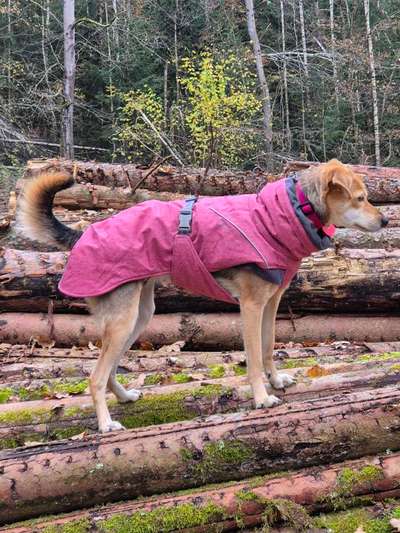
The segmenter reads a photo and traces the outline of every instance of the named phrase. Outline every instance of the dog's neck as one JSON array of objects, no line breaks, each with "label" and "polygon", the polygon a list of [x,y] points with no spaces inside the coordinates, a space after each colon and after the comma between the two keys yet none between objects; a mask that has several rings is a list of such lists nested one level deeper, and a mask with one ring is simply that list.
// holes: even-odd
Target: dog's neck
[{"label": "dog's neck", "polygon": [[312,171],[306,170],[298,173],[299,179],[300,184],[305,194],[323,223],[326,224],[328,216],[325,203],[322,201],[321,186],[321,181],[314,175]]}]

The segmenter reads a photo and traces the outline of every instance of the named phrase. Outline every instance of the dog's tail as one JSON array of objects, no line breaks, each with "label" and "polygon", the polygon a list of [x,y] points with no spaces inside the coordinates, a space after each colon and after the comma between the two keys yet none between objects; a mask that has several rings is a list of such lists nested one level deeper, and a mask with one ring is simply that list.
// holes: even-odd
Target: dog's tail
[{"label": "dog's tail", "polygon": [[54,215],[52,210],[54,196],[59,191],[71,187],[74,182],[73,178],[65,173],[59,172],[57,173],[45,173],[28,182],[24,188],[22,197],[19,203],[18,216],[17,214],[18,229],[24,233],[28,238],[61,247],[70,250],[83,233],[71,228],[60,222]]}]

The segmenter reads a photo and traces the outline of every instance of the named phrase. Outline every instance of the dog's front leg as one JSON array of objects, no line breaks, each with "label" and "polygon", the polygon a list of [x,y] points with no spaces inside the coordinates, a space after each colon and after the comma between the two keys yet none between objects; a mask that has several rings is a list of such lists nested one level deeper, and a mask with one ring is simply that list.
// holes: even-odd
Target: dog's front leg
[{"label": "dog's front leg", "polygon": [[263,312],[262,327],[262,347],[263,361],[265,372],[272,386],[276,389],[282,389],[295,383],[294,378],[288,374],[284,373],[278,373],[275,364],[273,357],[273,352],[275,341],[275,332],[276,316],[279,304],[284,290],[279,290],[270,298],[265,307]]},{"label": "dog's front leg", "polygon": [[254,400],[256,408],[269,407],[282,403],[280,399],[272,395],[268,395],[263,378],[264,372],[262,358],[262,327],[264,307],[263,303],[249,299],[241,302],[241,314],[243,326],[243,336],[247,359],[247,367],[248,377],[253,393]]}]

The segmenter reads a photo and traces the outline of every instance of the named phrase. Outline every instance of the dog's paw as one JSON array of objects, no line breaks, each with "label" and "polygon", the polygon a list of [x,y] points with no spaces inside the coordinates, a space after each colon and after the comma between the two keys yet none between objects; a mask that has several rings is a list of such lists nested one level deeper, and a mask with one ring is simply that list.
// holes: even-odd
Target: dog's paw
[{"label": "dog's paw", "polygon": [[123,396],[118,398],[119,402],[121,403],[132,402],[136,401],[142,397],[142,393],[140,390],[134,389],[129,389],[131,390],[126,390]]},{"label": "dog's paw", "polygon": [[270,377],[270,382],[273,388],[278,389],[283,389],[292,385],[296,382],[294,378],[291,375],[283,373],[279,373],[275,378]]},{"label": "dog's paw", "polygon": [[268,408],[280,405],[283,401],[281,399],[273,395],[269,395],[262,401],[256,401],[256,409],[267,408]]},{"label": "dog's paw", "polygon": [[109,423],[102,427],[99,427],[100,434],[101,433],[106,433],[115,431],[124,430],[126,429],[120,422],[116,421],[110,421]]}]

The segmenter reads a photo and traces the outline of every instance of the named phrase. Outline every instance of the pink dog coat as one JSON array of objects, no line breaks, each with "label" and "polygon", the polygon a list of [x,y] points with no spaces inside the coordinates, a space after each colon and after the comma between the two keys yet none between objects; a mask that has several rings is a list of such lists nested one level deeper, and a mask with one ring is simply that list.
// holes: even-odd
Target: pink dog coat
[{"label": "pink dog coat", "polygon": [[238,303],[214,278],[210,273],[240,265],[250,265],[263,277],[285,287],[290,282],[298,269],[301,259],[320,249],[330,246],[329,232],[321,224],[317,227],[303,210],[312,206],[308,201],[304,202],[304,196],[295,176],[265,185],[258,194],[200,198],[193,206],[193,215],[184,232],[178,232],[186,204],[182,201],[163,202],[159,201],[147,201],[90,226],[83,234],[73,248],[59,286],[61,292],[72,297],[86,297],[102,295],[127,282],[165,275],[170,275],[176,285],[195,294],[233,303]]}]

